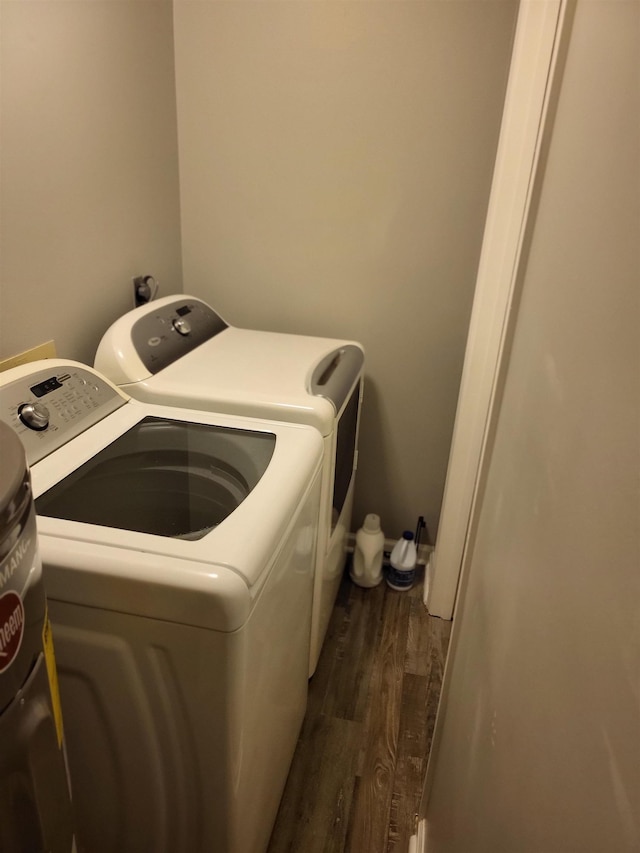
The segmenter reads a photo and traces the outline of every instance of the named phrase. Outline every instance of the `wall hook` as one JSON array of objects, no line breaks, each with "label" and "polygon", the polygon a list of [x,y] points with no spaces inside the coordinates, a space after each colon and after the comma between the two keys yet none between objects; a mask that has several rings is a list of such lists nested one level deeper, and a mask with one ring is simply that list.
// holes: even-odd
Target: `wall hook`
[{"label": "wall hook", "polygon": [[132,279],[133,283],[134,297],[134,307],[138,307],[152,301],[157,295],[159,284],[152,275],[145,275],[143,276],[137,276]]}]

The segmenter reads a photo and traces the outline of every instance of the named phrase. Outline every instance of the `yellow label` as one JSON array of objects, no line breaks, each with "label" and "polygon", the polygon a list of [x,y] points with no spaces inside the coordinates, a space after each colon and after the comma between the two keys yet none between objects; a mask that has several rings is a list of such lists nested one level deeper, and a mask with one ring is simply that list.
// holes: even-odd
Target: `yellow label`
[{"label": "yellow label", "polygon": [[56,357],[55,341],[51,340],[35,346],[30,349],[23,352],[6,358],[0,361],[0,371],[2,371],[38,360],[52,358]]},{"label": "yellow label", "polygon": [[47,610],[45,617],[43,631],[43,645],[52,703],[59,747],[62,747],[63,733],[62,713],[61,707],[53,641],[51,627]]}]

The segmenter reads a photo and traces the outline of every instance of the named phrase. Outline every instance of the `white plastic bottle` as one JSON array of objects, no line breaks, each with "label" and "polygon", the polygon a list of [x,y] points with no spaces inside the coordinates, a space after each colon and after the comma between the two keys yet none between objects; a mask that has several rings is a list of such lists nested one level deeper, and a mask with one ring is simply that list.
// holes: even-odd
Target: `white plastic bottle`
[{"label": "white plastic bottle", "polygon": [[383,577],[382,569],[384,544],[384,534],[380,526],[380,517],[372,513],[366,516],[362,527],[357,531],[353,559],[350,571],[350,576],[353,582],[362,587],[369,588],[376,586],[382,581]]},{"label": "white plastic bottle", "polygon": [[402,591],[409,589],[414,583],[417,558],[417,552],[413,532],[404,530],[402,538],[394,546],[391,553],[390,564],[386,578],[388,586],[395,590]]}]

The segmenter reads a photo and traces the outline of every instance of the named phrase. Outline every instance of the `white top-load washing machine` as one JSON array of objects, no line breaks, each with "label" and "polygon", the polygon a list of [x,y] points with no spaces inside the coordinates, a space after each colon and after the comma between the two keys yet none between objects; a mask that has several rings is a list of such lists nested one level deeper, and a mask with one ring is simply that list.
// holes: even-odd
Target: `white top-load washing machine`
[{"label": "white top-load washing machine", "polygon": [[41,556],[55,644],[79,847],[92,853],[259,853],[266,848],[306,707],[310,622],[323,440],[314,428],[144,404],[130,399],[89,367],[57,359],[14,368],[0,375],[0,418],[21,437],[31,469]]},{"label": "white top-load washing machine", "polygon": [[106,332],[96,352],[95,367],[133,397],[145,401],[313,425],[323,436],[324,450],[317,561],[314,591],[309,675],[315,670],[346,560],[346,538],[350,532],[357,457],[357,441],[363,382],[364,353],[360,344],[351,341],[242,329],[227,324],[209,305],[191,295],[170,295],[122,315]]}]

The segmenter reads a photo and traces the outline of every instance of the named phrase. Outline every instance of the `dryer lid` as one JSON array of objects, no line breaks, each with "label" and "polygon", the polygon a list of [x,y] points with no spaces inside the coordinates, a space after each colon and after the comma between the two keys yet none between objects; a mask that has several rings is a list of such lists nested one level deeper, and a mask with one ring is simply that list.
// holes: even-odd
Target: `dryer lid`
[{"label": "dryer lid", "polygon": [[187,295],[166,297],[121,316],[105,333],[96,352],[95,367],[139,400],[213,411],[219,411],[312,425],[328,436],[361,377],[364,364],[364,353],[361,345],[354,341],[237,328],[226,323],[205,303]]}]

